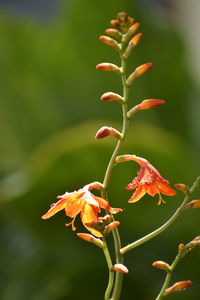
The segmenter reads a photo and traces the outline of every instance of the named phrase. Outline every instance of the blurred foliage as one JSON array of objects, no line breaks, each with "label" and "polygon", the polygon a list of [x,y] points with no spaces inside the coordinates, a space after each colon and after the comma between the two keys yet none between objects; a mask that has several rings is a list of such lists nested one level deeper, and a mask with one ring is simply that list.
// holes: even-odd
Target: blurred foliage
[{"label": "blurred foliage", "polygon": [[[154,67],[150,72],[136,82],[132,96],[136,104],[146,98],[166,98],[166,105],[151,111],[138,114],[133,125],[131,125],[127,142],[123,149],[123,153],[133,153],[146,158],[172,183],[183,182],[190,185],[199,174],[199,158],[196,145],[192,143],[188,113],[189,100],[193,84],[187,73],[184,62],[184,44],[168,19],[158,13],[147,10],[139,2],[116,0],[109,1],[77,0],[61,8],[57,18],[47,23],[40,23],[30,19],[10,16],[6,11],[1,11],[0,20],[0,63],[1,69],[0,80],[1,102],[0,116],[1,120],[0,191],[1,195],[0,228],[1,249],[0,247],[0,295],[2,300],[24,299],[37,300],[50,300],[79,299],[83,296],[88,299],[102,299],[107,280],[107,271],[103,256],[99,249],[78,239],[75,234],[65,227],[66,217],[61,213],[45,222],[40,217],[59,194],[77,189],[94,180],[102,181],[107,163],[112,152],[115,142],[112,138],[97,142],[93,137],[100,126],[108,125],[120,128],[121,116],[120,106],[112,103],[101,103],[97,100],[101,94],[109,90],[121,92],[120,80],[115,75],[95,71],[95,65],[100,62],[107,61],[118,63],[118,58],[112,50],[99,42],[98,35],[103,33],[110,20],[119,11],[124,10],[141,22],[141,29],[144,34],[143,40],[136,50],[130,62],[130,72],[138,65],[148,61],[153,61]],[[127,255],[126,262],[132,272],[125,278],[122,299],[130,299],[134,294],[136,299],[153,299],[160,287],[164,276],[161,271],[152,269],[151,264],[154,260],[162,259],[170,262],[174,258],[179,242],[187,242],[199,234],[199,210],[185,213],[167,232]],[[133,162],[117,166],[114,170],[109,193],[113,206],[124,208],[125,212],[118,215],[124,244],[138,238],[154,229],[165,221],[182,201],[182,195],[167,199],[167,204],[159,207],[155,205],[156,199],[145,198],[135,205],[126,204],[130,193],[123,188],[136,175],[137,167]],[[194,286],[184,293],[172,295],[171,299],[195,299],[199,293],[200,272],[196,262],[200,258],[197,250],[183,262],[175,273],[174,280],[192,279]],[[84,230],[77,217],[78,232]],[[194,112],[197,107],[193,104]],[[196,112],[195,117],[200,118]]]}]

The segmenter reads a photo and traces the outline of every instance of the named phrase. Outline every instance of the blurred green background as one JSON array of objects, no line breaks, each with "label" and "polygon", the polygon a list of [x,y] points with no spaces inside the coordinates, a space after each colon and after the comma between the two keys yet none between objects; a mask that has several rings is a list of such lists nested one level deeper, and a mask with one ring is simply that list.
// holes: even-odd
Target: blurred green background
[{"label": "blurred green background", "polygon": [[[122,153],[134,153],[147,159],[173,184],[179,182],[190,185],[200,173],[199,140],[199,88],[187,63],[187,40],[177,27],[170,14],[171,10],[170,1],[94,0],[73,0],[69,1],[46,2],[41,1],[40,6],[33,8],[30,1],[19,1],[20,4],[27,2],[24,10],[14,1],[7,1],[13,5],[6,6],[6,1],[1,1],[0,12],[0,97],[1,101],[0,118],[1,122],[0,175],[0,300],[38,300],[91,299],[102,300],[107,281],[107,270],[103,255],[96,247],[80,240],[70,229],[65,227],[66,217],[61,213],[46,221],[41,220],[41,215],[45,213],[58,194],[77,189],[95,180],[102,181],[108,161],[115,145],[115,139],[109,138],[104,141],[95,141],[94,135],[103,124],[121,129],[121,107],[114,103],[100,103],[99,98],[102,93],[108,91],[122,92],[119,78],[113,74],[96,71],[95,64],[102,62],[120,63],[118,57],[114,51],[99,41],[98,37],[109,25],[109,20],[115,17],[118,11],[126,11],[142,24],[140,29],[144,34],[143,40],[137,48],[129,63],[129,72],[142,63],[153,61],[154,68],[137,81],[131,91],[130,98],[130,107],[147,98],[158,98],[167,100],[164,106],[138,114],[130,127],[127,141],[123,149]],[[176,254],[178,244],[182,242],[186,243],[200,233],[199,210],[185,212],[173,226],[160,236],[126,255],[125,262],[130,271],[124,280],[122,299],[150,300],[155,298],[164,279],[164,272],[154,269],[151,265],[154,260],[164,260],[170,263]],[[121,223],[120,229],[123,245],[128,243],[155,229],[169,218],[181,202],[183,197],[181,193],[174,197],[165,197],[167,205],[155,206],[156,200],[147,196],[141,201],[133,205],[126,203],[131,194],[123,188],[135,177],[138,167],[133,162],[117,166],[114,170],[109,193],[112,206],[121,207],[125,210],[117,216]],[[182,293],[172,295],[171,299],[184,299],[197,300],[200,290],[199,249],[190,255],[178,266],[172,282],[191,279],[195,284],[190,288]],[[77,217],[77,232],[85,231]],[[193,196],[199,198],[199,190]],[[110,237],[110,246],[112,249],[112,238]]]}]

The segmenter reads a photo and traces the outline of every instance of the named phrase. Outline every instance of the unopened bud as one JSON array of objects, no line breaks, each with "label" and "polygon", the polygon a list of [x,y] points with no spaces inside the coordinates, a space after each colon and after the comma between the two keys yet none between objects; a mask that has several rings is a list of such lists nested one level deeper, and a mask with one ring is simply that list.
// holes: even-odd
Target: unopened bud
[{"label": "unopened bud", "polygon": [[161,105],[165,103],[165,101],[160,99],[147,99],[145,100],[144,100],[139,104],[135,106],[131,109],[128,111],[127,116],[129,118],[131,118],[135,113],[139,111],[144,110],[150,109]]},{"label": "unopened bud", "polygon": [[[127,41],[133,36],[139,27],[140,25],[140,23],[136,22],[138,23],[133,24],[128,30],[126,34],[124,34],[124,40]],[[140,35],[142,35],[141,32]]]},{"label": "unopened bud", "polygon": [[77,233],[77,236],[82,239],[88,242],[92,243],[101,248],[103,247],[103,243],[100,239],[96,238],[93,236],[89,234],[83,233]]},{"label": "unopened bud", "polygon": [[121,135],[120,132],[115,129],[111,127],[103,126],[105,127],[100,128],[97,133],[95,137],[95,139],[101,139],[110,135],[112,135],[116,137],[117,139],[121,139]]},{"label": "unopened bud", "polygon": [[124,103],[124,100],[119,94],[111,92],[107,92],[103,94],[100,99],[103,101],[119,101],[120,103]]},{"label": "unopened bud", "polygon": [[121,50],[120,49],[120,47],[118,43],[113,39],[109,37],[103,35],[98,38],[104,43],[110,46],[116,50],[117,51]]},{"label": "unopened bud", "polygon": [[148,63],[146,63],[136,68],[133,73],[129,76],[126,82],[128,86],[130,86],[136,78],[137,78],[142,75],[146,72],[152,67],[152,63],[150,62]]},{"label": "unopened bud", "polygon": [[192,281],[188,280],[189,281],[181,281],[176,283],[170,287],[165,290],[165,295],[175,292],[180,291],[184,289],[192,284]]},{"label": "unopened bud", "polygon": [[143,35],[142,33],[139,33],[133,37],[130,41],[124,53],[124,58],[127,59],[129,57],[133,50],[137,45],[141,39]]},{"label": "unopened bud", "polygon": [[121,264],[117,264],[113,265],[113,266],[111,270],[115,271],[120,273],[127,274],[129,273],[128,269],[125,265]]},{"label": "unopened bud", "polygon": [[106,236],[117,227],[121,224],[117,221],[115,221],[111,223],[106,226],[103,232],[103,235]]},{"label": "unopened bud", "polygon": [[155,261],[152,265],[153,267],[164,270],[167,272],[169,272],[171,270],[169,264],[163,261]]},{"label": "unopened bud", "polygon": [[105,33],[115,38],[119,39],[121,37],[121,33],[116,29],[112,28],[109,28],[105,30]]},{"label": "unopened bud", "polygon": [[176,186],[175,187],[179,190],[185,193],[187,193],[189,190],[188,186],[184,185],[186,184],[179,183],[174,185]]},{"label": "unopened bud", "polygon": [[187,249],[189,246],[190,251],[191,250],[197,247],[198,246],[200,246],[200,236],[198,236],[195,238],[187,244]]},{"label": "unopened bud", "polygon": [[145,99],[147,100],[143,100],[139,105],[139,110],[145,110],[153,108],[161,105],[165,103],[165,101],[160,99]]},{"label": "unopened bud", "polygon": [[200,208],[200,200],[194,200],[192,201],[188,203],[187,203],[185,207],[188,208]]},{"label": "unopened bud", "polygon": [[120,29],[120,24],[119,20],[111,20],[110,22],[111,26],[117,29]]},{"label": "unopened bud", "polygon": [[186,250],[186,246],[182,243],[180,244],[179,244],[178,248],[179,252],[184,252]]},{"label": "unopened bud", "polygon": [[101,63],[96,65],[96,69],[103,71],[113,71],[119,73],[117,74],[121,74],[120,68],[116,65],[111,63]]}]

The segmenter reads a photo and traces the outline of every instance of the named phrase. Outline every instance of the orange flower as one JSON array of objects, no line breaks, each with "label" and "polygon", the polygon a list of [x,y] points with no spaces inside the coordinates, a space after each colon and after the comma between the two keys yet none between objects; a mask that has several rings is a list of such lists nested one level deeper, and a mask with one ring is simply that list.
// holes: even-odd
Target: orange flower
[{"label": "orange flower", "polygon": [[93,234],[98,237],[102,237],[102,234],[98,231],[86,225],[92,223],[97,222],[98,218],[98,214],[99,214],[102,208],[114,214],[123,210],[118,208],[112,208],[107,201],[102,198],[95,196],[89,191],[94,188],[100,190],[98,189],[102,189],[102,185],[98,182],[94,182],[89,184],[78,190],[70,193],[66,192],[66,193],[56,198],[61,199],[56,203],[52,204],[50,208],[47,213],[42,216],[42,219],[47,219],[54,215],[58,212],[64,208],[66,215],[74,219],[69,223],[65,225],[67,226],[72,225],[72,231],[76,230],[74,224],[76,216],[80,213],[80,217],[84,226]]},{"label": "orange flower", "polygon": [[134,155],[122,155],[124,156],[119,156],[116,161],[119,162],[127,161],[132,160],[136,161],[141,167],[141,168],[138,173],[138,176],[133,179],[132,183],[126,186],[126,189],[131,190],[136,189],[135,193],[132,196],[129,200],[129,202],[135,202],[139,201],[147,192],[150,196],[156,196],[154,195],[159,194],[159,200],[157,204],[162,204],[160,203],[165,201],[162,198],[161,193],[166,194],[164,195],[172,196],[176,194],[176,191],[169,187],[169,181],[165,180],[155,168],[145,159],[138,157]]}]

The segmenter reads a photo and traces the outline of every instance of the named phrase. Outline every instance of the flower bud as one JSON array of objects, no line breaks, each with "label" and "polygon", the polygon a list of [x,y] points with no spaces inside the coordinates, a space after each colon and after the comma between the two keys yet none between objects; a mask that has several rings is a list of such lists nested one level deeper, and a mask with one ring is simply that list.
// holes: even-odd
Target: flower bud
[{"label": "flower bud", "polygon": [[112,28],[109,28],[105,30],[105,33],[115,38],[119,39],[121,37],[121,33],[116,29]]},{"label": "flower bud", "polygon": [[103,247],[103,243],[100,239],[96,238],[93,236],[89,234],[83,233],[77,233],[77,236],[82,239],[88,242],[92,243],[101,248]]},{"label": "flower bud", "polygon": [[145,99],[147,100],[143,100],[139,105],[139,110],[145,110],[153,108],[161,105],[165,103],[165,101],[160,99]]},{"label": "flower bud", "polygon": [[103,94],[100,99],[103,101],[119,101],[120,103],[124,103],[124,100],[119,94],[111,92],[107,92]]},{"label": "flower bud", "polygon": [[[138,22],[134,24],[128,29],[127,33],[124,34],[124,41],[128,41],[135,33],[139,27],[140,26],[140,22],[139,24]],[[142,35],[141,32],[139,35]],[[138,35],[135,36],[136,37]],[[139,37],[136,38],[137,39]]]},{"label": "flower bud", "polygon": [[179,244],[178,248],[179,252],[184,252],[186,250],[186,246],[182,243],[180,244]]},{"label": "flower bud", "polygon": [[105,127],[100,128],[97,133],[95,137],[95,139],[101,139],[110,135],[112,135],[116,137],[117,139],[121,139],[121,135],[120,132],[115,129],[111,127],[103,126]]},{"label": "flower bud", "polygon": [[200,246],[200,236],[198,236],[195,238],[186,245],[188,249],[189,248],[191,250],[197,247],[198,246]]},{"label": "flower bud", "polygon": [[133,73],[129,76],[126,82],[128,86],[130,86],[136,78],[137,78],[142,75],[146,72],[152,67],[152,63],[150,62],[148,63],[146,63],[136,68]]},{"label": "flower bud", "polygon": [[142,33],[139,33],[133,37],[129,43],[124,53],[124,58],[127,59],[129,57],[133,50],[137,45],[141,39],[143,35]]},{"label": "flower bud", "polygon": [[147,99],[145,100],[144,100],[139,104],[135,106],[131,109],[128,111],[127,116],[129,118],[131,118],[135,113],[139,111],[144,110],[150,109],[161,105],[165,103],[165,101],[160,99]]},{"label": "flower bud", "polygon": [[186,193],[190,190],[189,189],[185,184],[179,183],[174,185],[176,186],[175,187],[179,190],[185,193]]},{"label": "flower bud", "polygon": [[96,65],[96,69],[103,71],[113,71],[119,74],[121,74],[120,68],[116,65],[111,63],[101,63]]},{"label": "flower bud", "polygon": [[103,35],[98,38],[104,43],[110,46],[116,50],[117,51],[121,50],[120,49],[120,47],[118,43],[113,39],[109,37]]},{"label": "flower bud", "polygon": [[115,264],[114,266],[113,264],[112,270],[120,273],[126,274],[130,273],[129,272],[126,266],[122,264]]},{"label": "flower bud", "polygon": [[106,226],[103,232],[103,235],[106,236],[117,227],[121,224],[117,221],[115,221],[111,223]]},{"label": "flower bud", "polygon": [[188,203],[187,203],[185,207],[188,208],[200,208],[200,200],[194,200],[192,201]]},{"label": "flower bud", "polygon": [[120,29],[120,24],[119,20],[111,20],[110,22],[111,26],[117,29]]},{"label": "flower bud", "polygon": [[153,267],[164,270],[167,272],[169,272],[171,270],[169,264],[165,262],[161,261],[155,261],[152,265]]},{"label": "flower bud", "polygon": [[167,295],[174,292],[180,291],[184,289],[192,284],[192,281],[188,280],[189,281],[181,281],[176,283],[170,287],[165,290],[165,295]]}]

